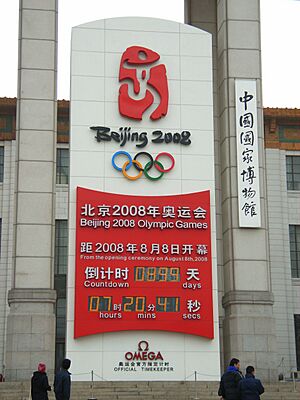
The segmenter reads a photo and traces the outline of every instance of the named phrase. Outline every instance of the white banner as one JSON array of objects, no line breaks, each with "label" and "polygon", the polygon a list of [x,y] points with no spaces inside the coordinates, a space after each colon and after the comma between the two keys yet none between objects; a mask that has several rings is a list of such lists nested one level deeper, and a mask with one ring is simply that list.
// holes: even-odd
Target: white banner
[{"label": "white banner", "polygon": [[236,127],[237,153],[238,200],[239,214],[239,227],[246,227],[257,228],[261,226],[260,196],[259,187],[259,173],[258,150],[258,134],[256,84],[256,80],[244,80],[236,79],[235,83]]}]

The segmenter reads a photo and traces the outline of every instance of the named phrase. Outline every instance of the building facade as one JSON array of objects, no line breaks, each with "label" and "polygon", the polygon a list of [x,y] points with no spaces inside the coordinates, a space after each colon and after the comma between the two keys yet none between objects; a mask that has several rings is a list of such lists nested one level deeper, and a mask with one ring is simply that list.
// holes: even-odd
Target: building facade
[{"label": "building facade", "polygon": [[[274,298],[273,310],[276,328],[277,349],[276,360],[277,373],[289,377],[292,370],[299,370],[300,354],[300,218],[299,210],[300,190],[300,111],[296,109],[279,109],[264,108],[264,117],[265,147],[269,232],[271,279]],[[56,365],[58,365],[65,353],[66,301],[66,282],[68,242],[68,193],[69,171],[69,101],[58,101],[56,159],[56,182],[55,243],[55,288],[57,293],[56,314],[56,337],[55,341]],[[13,227],[15,170],[16,132],[16,99],[3,97],[0,101],[1,153],[0,173],[1,181],[1,263],[2,267],[1,280],[2,293],[1,304],[1,365],[5,374],[5,354],[8,307],[7,294],[11,286],[12,273]],[[223,310],[220,306],[220,339],[223,344],[222,331]],[[257,342],[252,345],[258,348],[263,345]]]}]

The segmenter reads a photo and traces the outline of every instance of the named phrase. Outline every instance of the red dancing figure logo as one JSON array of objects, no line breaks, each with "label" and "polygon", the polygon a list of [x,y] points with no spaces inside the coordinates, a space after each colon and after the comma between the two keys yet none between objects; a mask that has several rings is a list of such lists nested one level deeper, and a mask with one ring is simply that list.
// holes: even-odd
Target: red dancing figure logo
[{"label": "red dancing figure logo", "polygon": [[[131,46],[123,53],[120,64],[119,77],[119,82],[130,80],[133,84],[133,92],[131,84],[130,90],[128,82],[121,84],[119,91],[119,96],[118,100],[119,106],[119,111],[122,116],[137,120],[141,120],[145,111],[154,103],[156,103],[154,95],[158,93],[159,97],[157,106],[150,116],[151,120],[157,120],[166,115],[168,110],[168,101],[169,95],[167,78],[165,65],[161,64],[152,66],[148,69],[147,66],[154,64],[160,59],[160,55],[150,49],[139,46]],[[144,97],[140,98],[143,93],[140,86],[147,85]],[[129,92],[131,89],[132,95]]]}]

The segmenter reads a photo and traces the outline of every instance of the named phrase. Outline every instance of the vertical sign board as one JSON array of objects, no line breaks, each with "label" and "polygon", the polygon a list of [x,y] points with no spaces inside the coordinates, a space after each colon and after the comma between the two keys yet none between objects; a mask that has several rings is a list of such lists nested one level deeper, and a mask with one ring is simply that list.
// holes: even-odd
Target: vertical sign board
[{"label": "vertical sign board", "polygon": [[256,80],[244,80],[236,79],[235,84],[236,108],[236,123],[237,163],[238,187],[239,227],[246,227],[257,228],[261,226],[260,203],[259,174],[258,151],[258,132],[257,111],[256,84]]},{"label": "vertical sign board", "polygon": [[89,371],[94,370],[97,379],[120,380],[174,380],[193,379],[195,370],[200,380],[216,380],[219,376],[219,352],[215,242],[216,238],[215,217],[211,36],[206,32],[174,22],[147,18],[118,18],[92,22],[73,28],[72,41],[69,240],[67,331],[67,354],[72,360],[73,379],[89,379]]}]

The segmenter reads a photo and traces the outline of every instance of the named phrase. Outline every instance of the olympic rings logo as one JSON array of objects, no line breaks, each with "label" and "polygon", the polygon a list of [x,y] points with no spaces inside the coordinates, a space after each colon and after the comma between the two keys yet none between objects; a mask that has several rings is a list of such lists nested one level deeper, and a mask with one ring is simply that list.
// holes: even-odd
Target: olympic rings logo
[{"label": "olympic rings logo", "polygon": [[[133,159],[128,152],[124,151],[117,151],[112,157],[112,164],[114,168],[118,171],[122,172],[124,176],[128,179],[133,181],[138,179],[144,174],[146,178],[153,181],[161,179],[164,174],[170,171],[174,168],[175,163],[175,159],[170,153],[164,152],[159,153],[154,159],[148,152],[138,152]],[[171,162],[171,166],[166,169],[163,165],[159,160],[159,158],[164,156],[169,158]],[[128,160],[121,166],[116,165],[116,158],[121,155],[127,156]],[[153,176],[149,175],[149,171],[153,166],[161,173],[157,176]],[[137,159],[141,156],[146,156],[149,160],[144,166]],[[135,175],[129,175],[127,171],[133,166],[139,172]]]}]

